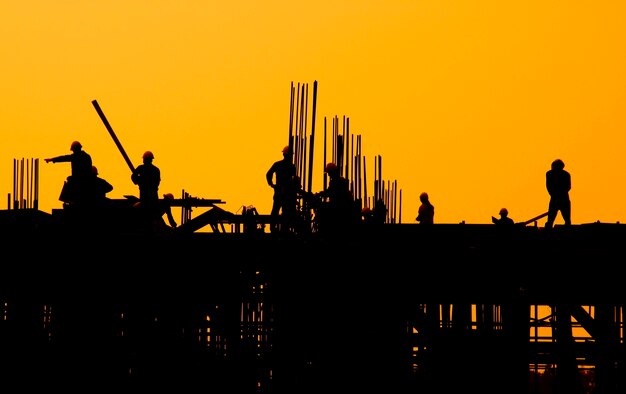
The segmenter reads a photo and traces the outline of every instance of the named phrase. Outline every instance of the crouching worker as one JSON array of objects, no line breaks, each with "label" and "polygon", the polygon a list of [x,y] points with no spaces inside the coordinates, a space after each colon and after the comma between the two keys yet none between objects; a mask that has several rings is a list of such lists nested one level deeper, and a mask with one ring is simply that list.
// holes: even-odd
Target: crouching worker
[{"label": "crouching worker", "polygon": [[172,193],[167,193],[163,195],[163,199],[159,201],[159,210],[157,214],[159,215],[157,220],[160,222],[161,227],[168,227],[163,218],[163,215],[166,215],[170,228],[176,228],[177,224],[173,216],[171,208],[174,197]]},{"label": "crouching worker", "polygon": [[89,200],[93,205],[97,206],[102,206],[108,202],[107,194],[113,190],[113,186],[107,181],[99,176],[98,170],[96,166],[92,166],[92,171],[93,177],[89,184]]},{"label": "crouching worker", "polygon": [[[143,228],[147,232],[156,233],[170,230],[177,227],[177,224],[173,216],[171,207],[175,197],[170,193],[165,193],[163,198],[148,204],[140,200],[134,203],[133,207],[137,210],[138,216]],[[164,218],[165,215],[167,218],[167,224]]]}]

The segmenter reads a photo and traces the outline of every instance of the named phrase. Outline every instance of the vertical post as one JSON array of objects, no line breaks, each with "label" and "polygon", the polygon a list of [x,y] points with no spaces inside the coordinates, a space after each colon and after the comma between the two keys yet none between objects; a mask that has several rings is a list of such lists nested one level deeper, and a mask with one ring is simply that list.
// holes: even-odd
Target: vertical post
[{"label": "vertical post", "polygon": [[17,200],[17,159],[14,159],[13,164],[13,209],[18,209]]},{"label": "vertical post", "polygon": [[[344,157],[349,158],[345,162],[345,177],[350,180],[350,173],[349,169],[350,167],[350,163],[351,151],[350,153],[351,146],[350,142],[349,123],[349,118],[344,115],[344,133],[345,153]],[[342,162],[343,164],[343,159]]]},{"label": "vertical post", "polygon": [[24,158],[21,159],[20,172],[20,178],[19,183],[20,195],[19,206],[24,209],[24,191],[23,193],[24,187]]},{"label": "vertical post", "polygon": [[[363,156],[362,161],[362,165],[363,171],[362,169],[363,177],[363,200],[365,203],[364,207],[369,207],[368,200],[367,186],[366,165],[366,158],[367,157]],[[374,204],[371,205],[374,206]]]},{"label": "vertical post", "polygon": [[35,159],[35,190],[34,209],[38,209],[39,191],[39,158]]},{"label": "vertical post", "polygon": [[290,147],[293,149],[293,147],[291,142],[292,138],[293,124],[294,99],[294,84],[292,80],[290,90],[290,101],[289,116],[288,139]]},{"label": "vertical post", "polygon": [[399,197],[398,208],[399,218],[398,223],[401,224],[402,222],[402,189],[400,189],[399,192]]},{"label": "vertical post", "polygon": [[315,127],[316,110],[317,94],[317,81],[314,81],[313,88],[313,95],[311,129],[310,141],[309,160],[309,165],[307,187],[306,191],[311,192],[312,190],[312,180],[314,156],[314,149]]},{"label": "vertical post", "polygon": [[[327,162],[327,119],[325,116],[324,121],[324,134],[323,155],[323,165],[325,168],[325,166]],[[324,171],[323,180],[323,190],[326,190],[327,184],[327,176],[325,172]]]}]

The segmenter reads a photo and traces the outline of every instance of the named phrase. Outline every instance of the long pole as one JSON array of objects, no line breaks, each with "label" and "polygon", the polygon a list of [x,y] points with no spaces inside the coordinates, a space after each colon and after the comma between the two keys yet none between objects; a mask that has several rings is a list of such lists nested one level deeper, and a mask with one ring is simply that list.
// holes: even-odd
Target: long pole
[{"label": "long pole", "polygon": [[119,150],[132,172],[134,172],[135,168],[128,156],[112,128],[103,112],[98,104],[97,100],[92,100],[93,105],[100,117]]},{"label": "long pole", "polygon": [[314,155],[314,149],[315,127],[316,112],[317,96],[317,80],[315,80],[313,86],[313,101],[312,105],[311,128],[310,142],[309,157],[308,176],[307,191],[312,192],[312,183]]},{"label": "long pole", "polygon": [[290,93],[290,98],[289,121],[289,126],[288,133],[289,131],[288,140],[288,144],[293,153],[294,148],[293,139],[293,128],[294,106],[294,99],[295,91],[294,84],[295,83],[291,82]]}]

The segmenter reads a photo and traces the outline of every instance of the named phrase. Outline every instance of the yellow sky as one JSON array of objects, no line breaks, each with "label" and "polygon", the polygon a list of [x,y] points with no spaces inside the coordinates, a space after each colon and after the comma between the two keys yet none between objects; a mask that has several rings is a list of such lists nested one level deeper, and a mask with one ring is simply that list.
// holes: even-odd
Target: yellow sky
[{"label": "yellow sky", "polygon": [[[402,193],[402,223],[414,223],[421,191],[428,191],[436,208],[435,223],[487,223],[505,206],[514,220],[522,222],[546,211],[548,202],[544,176],[554,158],[561,158],[572,175],[572,223],[626,222],[626,3],[622,1],[538,1],[510,2],[495,0],[408,1],[320,0],[302,5],[293,1],[120,0],[96,1],[5,1],[0,4],[0,134],[0,192],[13,193],[13,159],[40,159],[39,206],[43,212],[62,207],[58,197],[63,181],[70,171],[68,163],[46,164],[42,159],[68,153],[72,140],[80,140],[104,178],[114,185],[110,198],[139,194],[130,180],[130,170],[90,102],[97,100],[134,165],[140,164],[143,151],[151,149],[162,172],[161,192],[224,200],[223,208],[233,212],[252,204],[261,213],[270,213],[272,194],[264,174],[288,141],[291,82],[318,86],[316,118],[316,150],[320,155],[324,118],[349,117],[351,134],[360,135],[368,173],[373,173],[375,155],[383,158],[383,179],[396,181]],[[313,190],[321,190],[323,158],[316,155]]]}]

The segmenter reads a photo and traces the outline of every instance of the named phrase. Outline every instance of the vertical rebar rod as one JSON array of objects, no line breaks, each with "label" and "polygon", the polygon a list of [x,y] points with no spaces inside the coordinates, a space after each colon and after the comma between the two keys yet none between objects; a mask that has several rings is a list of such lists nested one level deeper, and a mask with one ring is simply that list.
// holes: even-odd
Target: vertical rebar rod
[{"label": "vertical rebar rod", "polygon": [[315,79],[313,86],[313,100],[312,104],[311,127],[310,143],[309,156],[309,165],[307,187],[306,191],[311,192],[312,190],[312,176],[313,172],[314,152],[315,128],[316,109],[317,99],[317,82]]},{"label": "vertical rebar rod", "polygon": [[366,158],[367,157],[363,156],[362,161],[362,165],[363,171],[362,169],[363,175],[363,201],[365,202],[364,207],[369,207],[370,205],[368,202],[367,183],[366,162]]},{"label": "vertical rebar rod", "polygon": [[21,159],[20,168],[20,181],[19,185],[20,199],[19,206],[20,208],[24,208],[24,191],[23,193],[24,187],[24,158]]},{"label": "vertical rebar rod", "polygon": [[288,139],[290,148],[293,149],[292,137],[293,135],[293,124],[294,102],[294,94],[295,96],[294,84],[295,83],[291,82],[290,93],[290,98],[289,119],[289,130]]},{"label": "vertical rebar rod", "polygon": [[18,208],[17,201],[17,168],[18,170],[17,162],[18,164],[17,159],[13,159],[13,196],[12,194],[13,201],[13,209],[17,209]]}]

